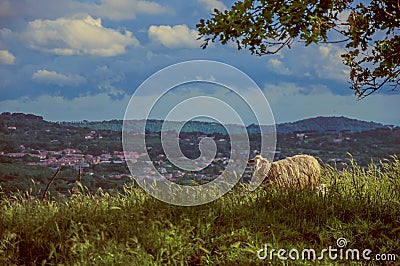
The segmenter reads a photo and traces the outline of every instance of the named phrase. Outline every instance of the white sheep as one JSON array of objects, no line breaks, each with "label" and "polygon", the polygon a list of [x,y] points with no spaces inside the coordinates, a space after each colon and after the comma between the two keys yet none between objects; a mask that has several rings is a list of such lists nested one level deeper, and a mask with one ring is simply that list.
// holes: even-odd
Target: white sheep
[{"label": "white sheep", "polygon": [[270,162],[258,154],[254,159],[249,161],[254,161],[254,174],[262,178],[265,178],[265,182],[285,187],[298,187],[303,189],[307,187],[312,188],[317,188],[321,170],[319,163],[313,156],[305,155],[297,155],[274,162]]}]

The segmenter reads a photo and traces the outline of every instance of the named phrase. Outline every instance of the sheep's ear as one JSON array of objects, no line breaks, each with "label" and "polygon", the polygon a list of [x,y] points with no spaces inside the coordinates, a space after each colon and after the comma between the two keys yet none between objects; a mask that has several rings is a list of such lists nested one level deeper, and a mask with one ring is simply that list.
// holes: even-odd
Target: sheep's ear
[{"label": "sheep's ear", "polygon": [[270,163],[267,159],[263,159],[262,162],[265,164],[270,164]]}]

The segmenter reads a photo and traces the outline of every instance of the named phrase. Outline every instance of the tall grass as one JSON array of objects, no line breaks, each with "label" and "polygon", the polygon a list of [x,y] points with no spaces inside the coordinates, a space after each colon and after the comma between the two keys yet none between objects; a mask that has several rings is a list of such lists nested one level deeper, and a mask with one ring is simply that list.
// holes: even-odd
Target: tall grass
[{"label": "tall grass", "polygon": [[[327,183],[327,193],[323,196],[312,191],[292,189],[260,188],[250,193],[244,185],[238,185],[231,191],[219,199],[206,205],[187,207],[169,205],[151,197],[139,188],[126,184],[124,194],[111,195],[102,191],[90,195],[83,187],[68,199],[49,200],[41,201],[27,193],[11,198],[2,195],[0,206],[0,265],[7,265],[159,265],[239,265],[292,264],[305,265],[311,261],[300,261],[258,260],[257,251],[266,245],[273,249],[312,248],[319,250],[336,245],[336,239],[343,237],[348,240],[348,248],[370,249],[375,253],[387,253],[400,254],[400,161],[395,157],[390,161],[379,162],[378,166],[372,163],[368,169],[362,169],[353,160],[341,171],[327,165],[323,167],[322,182]],[[327,265],[339,263],[326,259],[317,263]],[[359,265],[360,261],[341,261],[347,264],[353,263]],[[364,261],[371,264],[377,263]]]}]

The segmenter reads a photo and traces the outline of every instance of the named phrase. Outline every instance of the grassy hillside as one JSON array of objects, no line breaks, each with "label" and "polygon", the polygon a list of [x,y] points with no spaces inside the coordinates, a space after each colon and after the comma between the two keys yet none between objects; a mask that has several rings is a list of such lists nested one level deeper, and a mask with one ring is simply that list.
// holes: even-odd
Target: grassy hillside
[{"label": "grassy hillside", "polygon": [[[272,188],[261,188],[249,193],[244,186],[240,186],[214,202],[196,207],[183,207],[168,205],[153,198],[140,189],[125,185],[125,193],[112,196],[103,192],[88,194],[84,188],[70,197],[41,201],[26,193],[10,199],[1,194],[0,211],[0,265],[41,265],[45,264],[80,265],[246,265],[286,264],[277,258],[261,260],[257,258],[257,251],[267,245],[267,249],[315,249],[318,257],[320,250],[330,247],[337,248],[336,240],[342,236],[348,240],[347,248],[363,250],[372,249],[371,257],[377,253],[386,254],[397,254],[397,262],[386,262],[389,266],[400,261],[400,162],[395,157],[391,162],[385,161],[377,167],[373,165],[368,169],[362,169],[351,162],[341,173],[329,166],[324,167],[322,178],[328,189],[325,195],[320,195],[315,192]],[[319,263],[323,265],[336,265],[340,260],[332,260],[326,255]],[[376,261],[342,261],[346,264],[382,264]],[[287,265],[308,265],[308,260],[288,261]]]}]

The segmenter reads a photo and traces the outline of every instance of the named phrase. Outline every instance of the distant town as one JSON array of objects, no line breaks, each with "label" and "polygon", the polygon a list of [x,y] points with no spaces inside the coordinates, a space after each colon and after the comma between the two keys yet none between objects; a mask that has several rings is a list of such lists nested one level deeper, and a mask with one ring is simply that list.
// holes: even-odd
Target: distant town
[{"label": "distant town", "polygon": [[[94,165],[102,165],[106,166],[115,164],[120,165],[126,165],[126,159],[134,162],[141,157],[147,156],[147,153],[132,152],[116,150],[95,155],[88,153],[84,153],[81,149],[67,148],[60,150],[36,150],[20,145],[21,152],[10,152],[8,153],[0,152],[0,156],[22,160],[26,165],[33,166],[43,166],[53,168],[57,168],[61,166],[72,168],[76,170],[80,169],[90,176],[94,174],[92,170]],[[229,161],[229,153],[225,156],[221,153],[217,154],[222,157],[216,157],[211,164],[209,169],[205,171],[208,175],[204,173],[190,173],[174,168],[172,164],[167,160],[164,153],[161,152],[152,157],[153,163],[159,173],[169,180],[174,181],[184,178],[201,182],[209,181],[213,179],[222,172],[224,168]],[[98,132],[92,130],[84,135],[84,141],[99,140],[104,139]],[[187,145],[193,147],[206,135],[200,135],[196,140],[188,137],[184,139],[178,139]],[[119,174],[112,174],[108,176],[111,178],[119,179],[123,176],[127,176],[126,172]],[[224,144],[228,144],[226,138],[219,138],[217,141]],[[150,174],[155,174],[154,169],[149,167],[147,170]],[[59,139],[53,139],[49,143],[58,143]],[[15,131],[17,127],[8,127],[8,130]],[[154,148],[148,145],[146,150],[150,151]],[[258,150],[253,150],[252,153],[254,155],[258,154]],[[245,174],[243,178],[249,178],[250,174]],[[45,132],[49,133],[51,131],[46,128]]]}]

